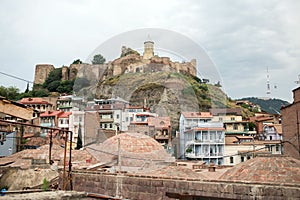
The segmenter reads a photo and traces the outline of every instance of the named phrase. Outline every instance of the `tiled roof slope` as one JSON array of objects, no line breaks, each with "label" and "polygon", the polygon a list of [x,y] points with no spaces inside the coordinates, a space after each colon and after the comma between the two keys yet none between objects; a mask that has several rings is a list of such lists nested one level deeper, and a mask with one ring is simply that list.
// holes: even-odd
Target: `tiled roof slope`
[{"label": "tiled roof slope", "polygon": [[22,98],[19,102],[19,103],[26,104],[48,104],[52,105],[50,103],[46,101],[41,98]]},{"label": "tiled roof slope", "polygon": [[182,112],[182,115],[186,118],[212,118],[212,114],[209,112]]},{"label": "tiled roof slope", "polygon": [[120,150],[122,157],[122,166],[131,166],[133,167],[138,166],[142,166],[146,161],[153,162],[163,162],[172,158],[161,145],[155,140],[149,136],[139,133],[122,133],[108,139],[101,144],[93,144],[86,147],[87,151],[88,151],[97,159],[101,162],[105,163],[109,163],[116,159],[118,154],[118,141],[120,138]]},{"label": "tiled roof slope", "polygon": [[239,164],[225,172],[220,178],[222,179],[234,181],[253,182],[265,183],[288,184],[300,184],[300,160],[295,159],[290,157],[277,155],[261,155],[256,157],[245,162]]}]

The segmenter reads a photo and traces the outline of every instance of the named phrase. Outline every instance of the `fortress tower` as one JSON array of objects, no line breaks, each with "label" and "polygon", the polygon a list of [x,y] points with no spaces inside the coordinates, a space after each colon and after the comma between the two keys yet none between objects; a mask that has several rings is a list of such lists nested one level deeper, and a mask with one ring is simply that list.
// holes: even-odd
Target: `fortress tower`
[{"label": "fortress tower", "polygon": [[150,40],[145,41],[144,44],[144,48],[143,59],[149,59],[153,57],[154,56],[153,45],[154,47],[154,42],[149,39]]}]

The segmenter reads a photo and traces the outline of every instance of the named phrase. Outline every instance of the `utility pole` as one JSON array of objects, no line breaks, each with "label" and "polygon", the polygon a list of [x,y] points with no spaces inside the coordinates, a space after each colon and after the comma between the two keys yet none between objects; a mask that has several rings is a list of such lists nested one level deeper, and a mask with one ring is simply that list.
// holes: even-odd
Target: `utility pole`
[{"label": "utility pole", "polygon": [[118,138],[118,171],[121,172],[121,150],[120,145],[121,147],[120,142],[120,138]]},{"label": "utility pole", "polygon": [[53,145],[52,138],[52,130],[50,130],[50,135],[49,140],[50,138],[49,147],[49,164],[52,165],[51,155],[52,153],[51,154],[52,150],[52,143]]}]

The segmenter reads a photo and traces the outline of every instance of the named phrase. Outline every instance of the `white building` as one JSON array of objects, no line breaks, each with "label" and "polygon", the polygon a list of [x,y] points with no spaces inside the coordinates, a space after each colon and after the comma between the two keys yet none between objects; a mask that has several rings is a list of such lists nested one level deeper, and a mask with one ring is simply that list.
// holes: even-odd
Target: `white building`
[{"label": "white building", "polygon": [[235,135],[237,136],[229,135],[225,137],[224,165],[230,165],[232,166],[253,158],[255,156],[258,154],[282,154],[282,146],[281,141],[277,140],[278,141],[256,140],[251,136],[243,136]]},{"label": "white building", "polygon": [[263,125],[263,135],[265,140],[270,140],[268,141],[275,140],[282,140],[282,125],[280,124],[267,123]]},{"label": "white building", "polygon": [[200,159],[206,161],[208,163],[213,162],[216,164],[223,164],[224,143],[224,131],[222,122],[212,122],[212,116],[210,112],[183,112],[180,117],[179,123],[180,153],[180,158],[196,159]]},{"label": "white building", "polygon": [[69,122],[69,130],[73,132],[73,136],[72,140],[75,142],[77,142],[78,136],[79,131],[81,131],[82,143],[84,147],[85,143],[84,138],[85,134],[85,112],[80,110],[76,108],[73,108],[72,111],[72,115],[70,115]]},{"label": "white building", "polygon": [[184,132],[185,156],[188,159],[195,159],[205,161],[207,164],[212,163],[219,165],[223,164],[224,149],[225,141],[224,139],[225,135],[224,129],[222,123],[214,122],[208,122],[205,124],[200,124],[201,127],[193,128]]}]

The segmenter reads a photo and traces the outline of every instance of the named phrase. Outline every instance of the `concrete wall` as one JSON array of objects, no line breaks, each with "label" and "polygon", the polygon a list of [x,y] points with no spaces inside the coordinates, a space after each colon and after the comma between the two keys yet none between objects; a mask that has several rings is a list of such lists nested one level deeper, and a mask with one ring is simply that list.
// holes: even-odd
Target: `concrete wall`
[{"label": "concrete wall", "polygon": [[204,197],[204,199],[208,197],[216,198],[235,199],[300,199],[300,185],[265,184],[240,182],[222,181],[205,181],[191,178],[189,179],[174,179],[170,177],[164,178],[146,176],[142,176],[126,174],[113,174],[96,172],[81,170],[81,171],[72,171],[74,190],[97,193],[131,199],[155,200],[164,199],[175,199],[170,196],[177,196],[178,199],[192,199],[192,197]]}]

